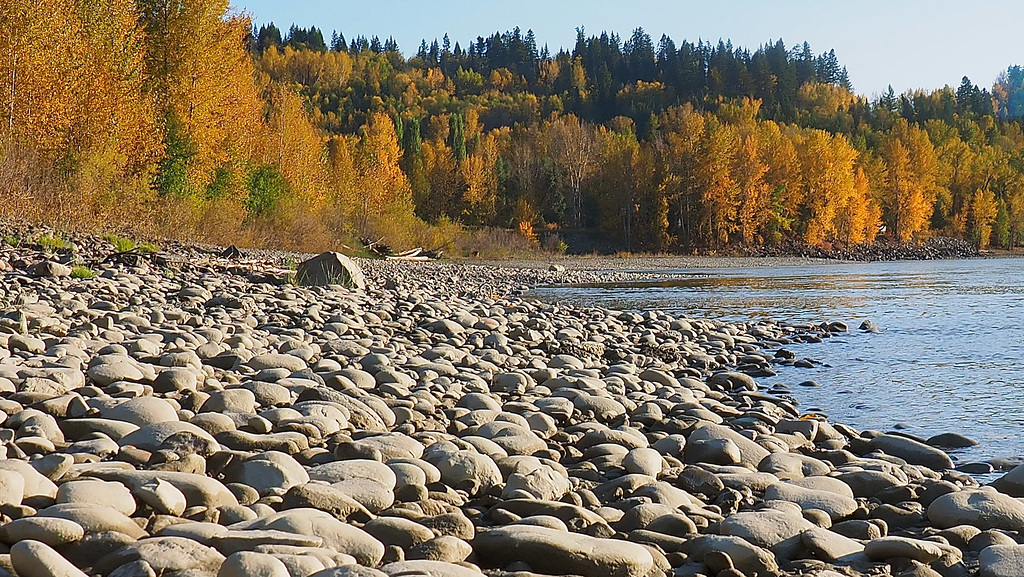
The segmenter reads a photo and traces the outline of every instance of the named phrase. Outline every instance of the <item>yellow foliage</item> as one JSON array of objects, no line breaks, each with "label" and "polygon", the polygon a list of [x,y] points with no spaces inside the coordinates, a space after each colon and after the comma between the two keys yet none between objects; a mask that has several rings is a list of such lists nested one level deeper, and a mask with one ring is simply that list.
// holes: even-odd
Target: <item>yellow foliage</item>
[{"label": "yellow foliage", "polygon": [[859,244],[873,242],[881,224],[881,210],[871,197],[869,189],[869,181],[863,168],[857,168],[854,177],[854,185],[848,197],[841,199],[835,220],[836,236],[847,244]]},{"label": "yellow foliage", "polygon": [[523,221],[519,221],[518,226],[519,233],[524,237],[531,246],[538,246],[539,242],[533,226],[532,222],[524,220]]},{"label": "yellow foliage", "polygon": [[407,179],[399,165],[400,151],[394,129],[394,124],[390,117],[382,113],[374,113],[369,122],[364,128],[363,137],[357,150],[356,165],[358,173],[358,185],[361,196],[357,217],[362,231],[368,230],[372,224],[395,223],[413,214],[411,189]]},{"label": "yellow foliage", "polygon": [[881,197],[886,222],[898,240],[907,241],[927,227],[939,188],[937,181],[938,169],[938,159],[927,132],[920,128],[910,125],[903,119],[898,119],[880,148],[880,155],[886,166],[886,175]]},{"label": "yellow foliage", "polygon": [[836,237],[839,231],[837,216],[841,208],[853,194],[855,184],[854,173],[854,163],[858,154],[850,145],[845,136],[839,135],[831,135],[821,130],[809,130],[803,136],[798,146],[803,172],[803,183],[806,191],[805,206],[809,214],[805,239],[809,244],[818,244]]},{"label": "yellow foliage", "polygon": [[765,179],[769,166],[761,159],[756,135],[752,134],[743,139],[742,143],[734,159],[733,171],[739,196],[738,227],[744,243],[750,244],[755,242],[759,233],[767,222],[770,215],[771,189]]},{"label": "yellow foliage", "polygon": [[20,136],[31,139],[39,149],[47,151],[59,150],[66,146],[77,116],[76,111],[82,103],[84,45],[76,40],[84,34],[73,0],[5,0],[0,8],[0,63],[0,108],[4,117],[0,128],[8,139]]},{"label": "yellow foliage", "polygon": [[265,149],[268,157],[265,162],[277,164],[280,171],[303,202],[309,205],[314,213],[322,209],[327,197],[327,165],[323,139],[309,121],[300,96],[284,85],[275,85],[269,90],[268,101],[270,107],[268,139]]},{"label": "yellow foliage", "polygon": [[241,16],[228,16],[228,0],[183,0],[176,2],[161,0],[139,1],[146,29],[147,64],[158,109],[180,123],[184,137],[194,146],[195,152],[188,164],[190,181],[203,185],[211,180],[214,169],[238,159],[254,157],[259,137],[262,111],[251,58],[246,49],[246,39],[251,30],[249,18]]}]

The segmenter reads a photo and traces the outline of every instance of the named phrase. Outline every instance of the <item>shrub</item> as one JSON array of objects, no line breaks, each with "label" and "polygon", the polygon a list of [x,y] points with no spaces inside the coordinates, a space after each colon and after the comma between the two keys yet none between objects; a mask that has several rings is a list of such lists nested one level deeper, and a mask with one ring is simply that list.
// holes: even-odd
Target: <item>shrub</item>
[{"label": "shrub", "polygon": [[514,230],[492,227],[484,227],[476,229],[468,229],[456,239],[454,252],[466,256],[477,256],[483,258],[499,258],[522,257],[532,254],[533,250],[528,241],[518,230]]},{"label": "shrub", "polygon": [[215,170],[214,178],[206,188],[205,194],[207,199],[218,199],[225,198],[230,194],[233,179],[230,171],[227,168],[221,167]]},{"label": "shrub", "polygon": [[244,204],[251,218],[260,218],[272,215],[279,202],[287,196],[289,192],[288,182],[275,166],[265,165],[255,170],[249,177],[246,184],[248,192]]},{"label": "shrub", "polygon": [[558,233],[551,233],[544,236],[542,244],[542,247],[545,251],[558,254],[565,254],[568,249],[568,245],[561,237]]}]

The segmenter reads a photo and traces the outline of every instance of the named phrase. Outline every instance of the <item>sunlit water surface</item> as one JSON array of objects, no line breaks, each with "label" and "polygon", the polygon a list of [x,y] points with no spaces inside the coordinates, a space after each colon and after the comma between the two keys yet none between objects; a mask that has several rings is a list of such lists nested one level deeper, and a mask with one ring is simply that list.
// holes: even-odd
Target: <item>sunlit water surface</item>
[{"label": "sunlit water surface", "polygon": [[[850,332],[821,343],[786,346],[802,357],[809,357],[826,364],[810,369],[782,367],[776,377],[758,379],[763,385],[788,384],[804,411],[821,411],[837,421],[863,429],[890,430],[897,428],[924,437],[943,432],[958,432],[981,442],[978,447],[952,452],[954,459],[964,462],[1024,456],[1024,259],[981,259],[973,260],[879,263],[653,271],[677,273],[678,281],[537,289],[531,293],[544,300],[631,310],[659,309],[692,317],[729,320],[844,321],[852,328]],[[856,330],[862,320],[872,319],[884,332],[873,334]],[[809,379],[823,386],[812,388],[794,386]]]}]

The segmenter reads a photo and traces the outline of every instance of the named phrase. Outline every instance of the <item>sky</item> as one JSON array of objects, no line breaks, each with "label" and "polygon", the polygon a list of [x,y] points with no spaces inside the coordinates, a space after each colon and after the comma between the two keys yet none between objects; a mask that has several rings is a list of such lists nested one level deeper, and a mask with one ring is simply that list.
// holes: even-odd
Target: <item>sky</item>
[{"label": "sky", "polygon": [[733,45],[753,49],[781,37],[789,47],[808,41],[816,54],[834,49],[841,63],[846,66],[856,92],[870,97],[885,92],[890,84],[897,93],[920,88],[930,90],[949,85],[956,89],[965,75],[978,85],[989,89],[999,73],[1012,64],[1024,64],[1024,48],[1019,30],[1024,18],[1024,3],[1019,0],[860,0],[852,3],[821,0],[675,0],[443,0],[439,1],[375,0],[232,0],[235,9],[249,13],[257,25],[273,22],[284,31],[293,23],[303,27],[318,26],[328,41],[334,29],[350,40],[357,36],[394,37],[406,56],[415,52],[423,38],[429,42],[448,33],[453,45],[517,27],[534,30],[539,47],[547,44],[552,52],[573,46],[577,27],[583,27],[588,35],[614,31],[625,40],[640,26],[657,42],[664,33],[676,41],[731,39]]}]

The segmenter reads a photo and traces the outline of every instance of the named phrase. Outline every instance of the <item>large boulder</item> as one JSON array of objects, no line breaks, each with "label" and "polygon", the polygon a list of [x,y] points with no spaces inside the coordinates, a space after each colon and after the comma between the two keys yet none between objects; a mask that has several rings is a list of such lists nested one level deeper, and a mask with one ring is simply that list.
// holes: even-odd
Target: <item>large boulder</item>
[{"label": "large boulder", "polygon": [[325,252],[299,264],[297,269],[296,280],[300,285],[311,286],[324,286],[334,284],[342,285],[350,288],[365,289],[365,278],[359,266],[346,256],[336,252]]},{"label": "large boulder", "polygon": [[95,472],[94,476],[105,480],[118,481],[129,487],[132,491],[136,491],[142,487],[161,481],[168,483],[180,491],[186,498],[188,507],[201,506],[211,508],[238,505],[238,500],[230,490],[218,480],[208,476],[183,472],[161,471],[108,470]]},{"label": "large boulder", "polygon": [[1014,497],[1024,497],[1024,465],[1020,465],[1011,470],[998,479],[997,479],[990,484],[1001,492]]},{"label": "large boulder", "polygon": [[103,557],[94,568],[95,572],[106,574],[120,566],[137,561],[144,561],[159,575],[175,572],[192,570],[214,573],[223,565],[225,557],[213,548],[188,538],[172,536],[158,536],[139,540]]},{"label": "large boulder", "polygon": [[385,550],[384,545],[364,530],[343,522],[328,513],[314,509],[297,508],[253,520],[232,525],[232,529],[243,531],[260,530],[273,530],[322,539],[323,547],[353,556],[361,565],[376,566],[382,560]]},{"label": "large boulder", "polygon": [[768,451],[750,439],[727,427],[708,423],[701,425],[695,429],[688,439],[688,444],[700,441],[720,441],[724,440],[731,441],[739,451],[739,463],[755,470],[759,463],[769,455]]},{"label": "large boulder", "polygon": [[940,496],[929,505],[927,515],[930,521],[941,528],[948,528],[960,525],[970,525],[982,530],[997,529],[1012,531],[1024,530],[1024,502],[1012,497],[1005,495],[990,487],[984,487],[980,489],[957,491]]},{"label": "large boulder", "polygon": [[992,545],[982,550],[978,556],[980,577],[1017,577],[1024,574],[1024,545],[1015,545]]},{"label": "large boulder", "polygon": [[753,544],[772,550],[781,558],[792,558],[801,547],[800,534],[816,527],[803,517],[801,507],[794,503],[778,501],[772,507],[757,511],[748,511],[735,513],[721,522],[719,530],[721,534],[740,537]]},{"label": "large boulder", "polygon": [[804,509],[819,509],[828,513],[833,520],[837,520],[847,517],[856,511],[858,507],[856,500],[850,496],[829,490],[810,488],[791,483],[782,482],[771,485],[765,490],[765,500],[789,501],[798,504]]},{"label": "large boulder", "polygon": [[476,552],[482,562],[492,567],[503,567],[518,562],[526,562],[532,570],[554,575],[572,574],[587,577],[646,577],[656,569],[655,561],[649,550],[640,545],[618,540],[602,539],[540,526],[512,525],[479,533],[474,542]]},{"label": "large boulder", "polygon": [[893,558],[908,558],[923,563],[930,563],[942,557],[944,550],[937,544],[933,542],[895,536],[888,536],[872,540],[865,545],[864,554],[873,561],[882,561]]},{"label": "large boulder", "polygon": [[914,465],[921,465],[939,471],[953,468],[953,463],[949,456],[941,450],[902,436],[890,434],[884,434],[871,439],[868,446],[874,450],[880,450],[887,454],[901,458]]},{"label": "large boulder", "polygon": [[78,569],[70,562],[49,546],[39,541],[26,540],[16,543],[10,550],[10,561],[18,575],[22,577],[86,577],[85,573]]},{"label": "large boulder", "polygon": [[712,576],[732,567],[744,575],[762,576],[779,574],[779,568],[776,556],[768,550],[753,544],[740,537],[721,535],[703,535],[685,542],[682,547],[682,552],[686,553],[691,560],[704,563],[711,570]]}]

